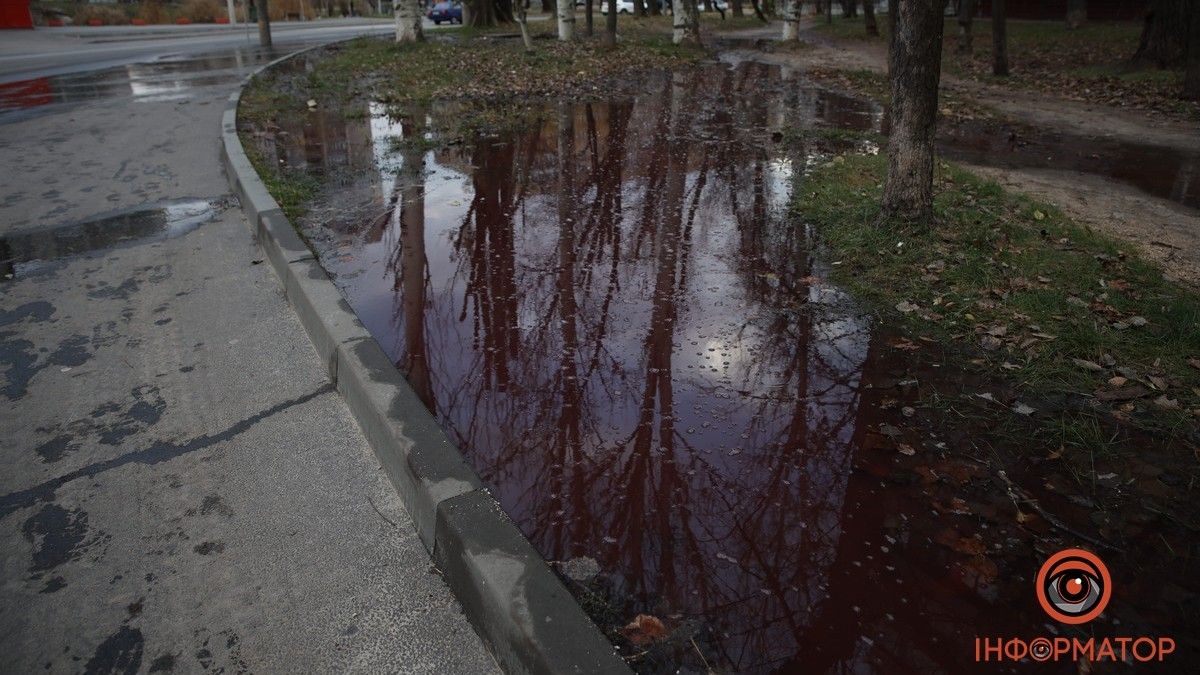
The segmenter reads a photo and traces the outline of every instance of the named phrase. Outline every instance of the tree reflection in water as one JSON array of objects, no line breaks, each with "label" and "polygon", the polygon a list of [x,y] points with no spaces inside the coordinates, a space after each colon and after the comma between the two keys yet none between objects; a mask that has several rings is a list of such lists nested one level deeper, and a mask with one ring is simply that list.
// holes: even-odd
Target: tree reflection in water
[{"label": "tree reflection in water", "polygon": [[[952,620],[932,632],[939,608],[964,604],[937,585],[903,588],[898,563],[882,545],[910,506],[880,490],[878,480],[855,467],[867,432],[878,425],[873,390],[862,387],[879,367],[879,345],[869,322],[838,289],[824,282],[830,267],[816,255],[813,232],[786,217],[795,175],[809,161],[801,149],[784,152],[772,133],[811,122],[799,118],[823,99],[785,81],[772,96],[760,95],[761,74],[748,66],[720,71],[699,70],[655,76],[641,95],[614,103],[548,106],[535,130],[431,152],[423,148],[424,115],[370,125],[386,215],[363,229],[362,259],[345,265],[339,281],[367,324],[533,544],[551,561],[592,556],[603,571],[593,587],[620,623],[641,612],[656,614],[688,638],[660,662],[762,672],[803,661],[815,672],[957,669],[965,655],[939,648],[937,635],[971,641]],[[397,155],[383,150],[395,135],[407,139]]]}]

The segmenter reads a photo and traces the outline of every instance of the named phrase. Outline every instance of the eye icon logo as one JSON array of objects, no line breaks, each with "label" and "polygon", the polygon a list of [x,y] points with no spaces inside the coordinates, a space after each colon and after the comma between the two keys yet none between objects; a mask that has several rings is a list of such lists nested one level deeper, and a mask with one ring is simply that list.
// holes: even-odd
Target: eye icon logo
[{"label": "eye icon logo", "polygon": [[1051,618],[1066,624],[1082,624],[1094,619],[1104,611],[1111,597],[1111,580],[1107,567],[1095,554],[1081,549],[1065,549],[1048,558],[1038,572],[1036,583],[1037,597],[1042,607]]}]

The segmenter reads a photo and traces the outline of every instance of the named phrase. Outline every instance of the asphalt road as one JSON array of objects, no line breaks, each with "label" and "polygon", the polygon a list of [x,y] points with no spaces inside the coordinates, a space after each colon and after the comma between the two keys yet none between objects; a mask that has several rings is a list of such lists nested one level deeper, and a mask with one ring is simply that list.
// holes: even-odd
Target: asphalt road
[{"label": "asphalt road", "polygon": [[[7,672],[492,672],[496,668],[419,543],[405,510],[340,397],[330,388],[323,367],[246,226],[219,165],[218,130],[224,101],[246,71],[274,55],[240,43],[238,34],[185,35],[94,44],[63,36],[16,55],[6,33],[4,71],[19,78],[0,91],[0,391],[0,670]],[[280,47],[388,29],[372,26],[319,26],[276,31]]]},{"label": "asphalt road", "polygon": [[[33,31],[5,31],[0,44],[0,83],[45,76],[91,71],[134,63],[146,63],[162,58],[258,47],[257,29],[255,25],[214,26],[99,27],[93,28],[40,28]],[[385,34],[394,30],[392,22],[384,20],[344,19],[307,22],[281,22],[273,26],[272,37],[277,49],[286,52],[304,45],[331,41],[363,34]],[[434,25],[426,19],[426,30],[434,29]]]}]

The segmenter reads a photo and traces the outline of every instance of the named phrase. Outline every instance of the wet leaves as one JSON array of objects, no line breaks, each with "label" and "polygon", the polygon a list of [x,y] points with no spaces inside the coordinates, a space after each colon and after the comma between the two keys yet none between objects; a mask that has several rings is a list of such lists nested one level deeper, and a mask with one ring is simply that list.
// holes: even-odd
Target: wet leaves
[{"label": "wet leaves", "polygon": [[620,632],[631,642],[636,645],[642,646],[665,639],[669,634],[663,622],[655,616],[646,614],[639,614],[627,625]]}]

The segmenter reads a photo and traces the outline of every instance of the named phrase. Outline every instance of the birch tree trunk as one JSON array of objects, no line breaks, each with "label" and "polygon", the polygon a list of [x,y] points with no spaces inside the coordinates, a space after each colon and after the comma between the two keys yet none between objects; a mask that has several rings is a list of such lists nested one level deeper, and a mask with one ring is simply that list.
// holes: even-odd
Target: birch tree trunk
[{"label": "birch tree trunk", "polygon": [[781,12],[783,21],[782,39],[785,41],[799,41],[799,28],[802,12],[802,0],[782,0]]},{"label": "birch tree trunk", "polygon": [[891,93],[891,128],[888,140],[888,166],[881,213],[882,219],[912,222],[928,221],[932,215],[933,146],[935,133],[943,31],[943,0],[905,0],[894,4],[898,7],[889,52],[889,73]]},{"label": "birch tree trunk", "polygon": [[574,0],[558,0],[557,5],[557,15],[558,37],[560,41],[569,41],[573,39],[573,31],[575,20],[575,13]]},{"label": "birch tree trunk", "polygon": [[420,0],[395,0],[394,14],[395,18],[395,40],[399,43],[416,42],[423,41],[423,33]]},{"label": "birch tree trunk", "polygon": [[673,41],[675,45],[701,46],[698,23],[698,13],[696,0],[673,0]]}]

